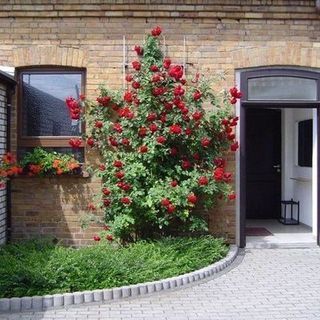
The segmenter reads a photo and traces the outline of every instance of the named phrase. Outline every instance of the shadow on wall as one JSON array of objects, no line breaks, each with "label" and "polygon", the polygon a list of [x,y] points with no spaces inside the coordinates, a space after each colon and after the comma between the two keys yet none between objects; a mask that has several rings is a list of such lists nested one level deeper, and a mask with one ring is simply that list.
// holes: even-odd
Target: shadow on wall
[{"label": "shadow on wall", "polygon": [[92,235],[101,230],[101,227],[94,225],[85,230],[81,229],[81,218],[87,214],[87,204],[92,201],[93,196],[98,192],[100,186],[99,182],[92,179],[87,179],[79,177],[64,176],[59,177],[42,178],[36,177],[25,177],[17,178],[12,181],[12,206],[11,219],[12,223],[11,240],[27,239],[46,236],[53,237],[67,245],[80,246],[92,243]]}]

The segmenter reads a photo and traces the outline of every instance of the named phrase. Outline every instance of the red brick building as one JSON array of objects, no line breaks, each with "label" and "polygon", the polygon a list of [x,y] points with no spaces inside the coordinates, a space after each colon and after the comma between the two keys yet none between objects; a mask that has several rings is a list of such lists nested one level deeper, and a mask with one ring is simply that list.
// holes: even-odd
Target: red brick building
[{"label": "red brick building", "polygon": [[[302,212],[301,221],[311,227],[314,235],[318,235],[319,227],[317,193],[317,152],[313,153],[313,165],[308,167],[292,162],[294,145],[283,145],[290,137],[293,123],[313,119],[313,146],[316,151],[316,134],[318,99],[318,75],[320,63],[320,22],[315,0],[286,0],[162,1],[110,1],[106,4],[100,0],[49,1],[37,0],[30,4],[20,1],[0,1],[0,66],[14,72],[18,84],[11,109],[11,150],[20,153],[40,144],[45,147],[56,148],[68,148],[68,137],[74,134],[67,128],[63,129],[61,111],[50,115],[52,123],[42,123],[41,109],[35,108],[42,103],[37,101],[34,109],[25,115],[25,107],[19,98],[23,89],[21,82],[28,82],[59,99],[58,91],[63,88],[65,92],[85,92],[88,97],[94,97],[97,86],[101,83],[113,88],[122,87],[125,67],[134,55],[131,48],[143,40],[143,35],[156,25],[160,25],[165,31],[165,51],[173,61],[185,64],[187,75],[199,70],[209,75],[222,71],[226,71],[226,80],[221,86],[228,87],[236,84],[244,91],[244,104],[239,104],[236,111],[241,117],[238,135],[242,144],[237,159],[229,159],[229,165],[235,174],[235,186],[239,196],[235,204],[224,204],[210,212],[209,222],[211,232],[225,236],[230,242],[245,243],[244,230],[246,213],[250,208],[254,211],[273,203],[269,210],[279,211],[280,192],[267,194],[267,190],[282,190],[281,198],[300,198]],[[51,234],[69,244],[80,245],[90,242],[95,229],[81,230],[79,219],[86,211],[86,203],[99,187],[99,181],[92,178],[76,177],[40,178],[20,177],[12,182],[9,213],[11,239],[27,238],[41,234]],[[273,160],[273,166],[282,165],[283,169],[276,186],[265,182],[250,181],[247,161],[249,132],[245,131],[245,118],[256,123],[259,115],[245,114],[248,108],[268,109],[273,106],[280,110],[282,118],[275,120],[268,115],[270,123],[281,121],[281,159]],[[257,218],[275,218],[262,210]],[[261,190],[260,195],[248,198],[257,189]],[[43,130],[37,126],[32,127],[33,120],[43,126]],[[286,95],[284,87],[297,95]],[[37,94],[33,91],[29,99],[37,99]],[[94,160],[85,152],[86,162]],[[73,87],[63,83],[69,79]],[[293,111],[295,107],[306,110]],[[270,125],[263,130],[273,130]]]}]

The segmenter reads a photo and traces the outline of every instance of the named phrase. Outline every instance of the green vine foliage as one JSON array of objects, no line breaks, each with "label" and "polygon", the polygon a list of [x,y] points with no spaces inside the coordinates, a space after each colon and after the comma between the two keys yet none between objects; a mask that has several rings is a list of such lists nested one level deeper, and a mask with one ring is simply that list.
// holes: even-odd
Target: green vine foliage
[{"label": "green vine foliage", "polygon": [[92,212],[97,213],[102,209],[109,239],[119,238],[123,241],[134,241],[141,238],[152,238],[165,235],[172,235],[183,232],[207,231],[207,223],[200,213],[216,205],[218,198],[235,199],[230,185],[231,174],[226,172],[224,156],[231,150],[235,151],[239,145],[235,139],[234,129],[238,119],[232,116],[232,105],[242,94],[235,88],[230,89],[230,95],[225,92],[220,95],[212,91],[212,83],[198,74],[186,81],[182,66],[172,64],[170,59],[164,58],[161,49],[161,30],[158,26],[147,37],[143,46],[136,46],[137,60],[132,62],[132,73],[126,74],[127,88],[124,92],[115,92],[102,86],[97,101],[86,101],[85,121],[88,127],[86,139],[89,146],[99,151],[102,161],[94,173],[103,180],[101,193],[89,207]]}]

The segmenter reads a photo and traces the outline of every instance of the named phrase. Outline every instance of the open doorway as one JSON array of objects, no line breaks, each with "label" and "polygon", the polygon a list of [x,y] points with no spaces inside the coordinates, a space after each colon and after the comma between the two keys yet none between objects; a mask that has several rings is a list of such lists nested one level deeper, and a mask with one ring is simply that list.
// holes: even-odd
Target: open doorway
[{"label": "open doorway", "polygon": [[[288,244],[315,244],[316,240],[312,233],[312,154],[313,138],[312,121],[313,113],[312,109],[291,109],[250,107],[246,111],[246,128],[245,132],[246,158],[246,225],[245,230],[247,247],[259,247],[267,245]],[[280,205],[282,200],[293,201],[299,204],[299,213],[297,205],[293,206],[292,215],[290,206]],[[286,209],[286,221],[282,218]]]},{"label": "open doorway", "polygon": [[[258,245],[297,244],[320,245],[319,231],[320,227],[320,192],[318,174],[320,167],[319,149],[317,145],[320,135],[320,73],[316,71],[288,68],[257,68],[239,72],[240,88],[244,96],[237,107],[237,113],[240,117],[239,135],[240,139],[239,167],[237,171],[237,188],[239,195],[237,206],[238,242],[241,248],[256,240],[260,241]],[[287,203],[286,209],[290,212],[293,203],[293,211],[300,209],[299,224],[293,224],[289,225],[280,223],[279,219],[283,210],[283,200]],[[248,235],[248,228],[255,229],[252,234]],[[292,215],[297,221],[297,213]]]}]

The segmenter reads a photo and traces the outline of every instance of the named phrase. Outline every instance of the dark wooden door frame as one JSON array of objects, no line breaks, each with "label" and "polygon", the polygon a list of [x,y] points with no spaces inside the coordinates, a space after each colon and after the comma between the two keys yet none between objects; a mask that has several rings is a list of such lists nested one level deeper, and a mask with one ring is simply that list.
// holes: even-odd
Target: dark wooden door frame
[{"label": "dark wooden door frame", "polygon": [[[239,197],[240,201],[240,247],[245,247],[246,245],[245,227],[246,217],[246,146],[245,142],[246,122],[246,109],[249,108],[281,108],[279,109],[290,108],[317,109],[317,189],[317,243],[320,247],[320,164],[320,95],[320,73],[293,69],[281,68],[275,69],[258,69],[241,73],[241,84],[240,88],[243,94],[243,97],[240,102],[240,176],[240,193]],[[281,100],[280,102],[274,101],[247,101],[247,80],[251,77],[263,77],[268,76],[272,76],[276,75],[281,76],[292,76],[316,79],[318,83],[317,101],[285,101]]]}]

